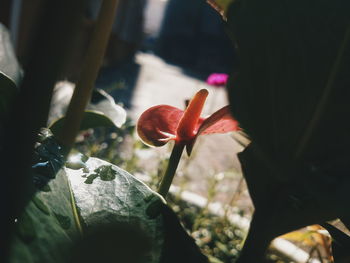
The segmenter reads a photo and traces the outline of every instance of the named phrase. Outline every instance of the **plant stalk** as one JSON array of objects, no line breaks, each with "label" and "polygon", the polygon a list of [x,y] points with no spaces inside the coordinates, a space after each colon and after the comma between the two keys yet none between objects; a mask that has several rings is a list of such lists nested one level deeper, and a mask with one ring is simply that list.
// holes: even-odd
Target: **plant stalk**
[{"label": "plant stalk", "polygon": [[236,263],[244,263],[261,262],[265,262],[265,254],[268,248],[270,243],[275,236],[269,225],[268,218],[266,218],[265,214],[260,212],[255,211],[251,222],[247,237],[244,242],[244,246]]},{"label": "plant stalk", "polygon": [[158,190],[158,193],[164,197],[165,199],[171,185],[182,154],[183,150],[184,150],[185,144],[181,143],[175,143],[169,160],[167,168],[164,174]]},{"label": "plant stalk", "polygon": [[117,6],[118,0],[103,0],[93,34],[88,49],[85,62],[82,67],[82,71],[68,108],[64,124],[58,139],[66,149],[66,154],[68,154],[74,143],[76,136],[80,129],[81,122],[83,118],[84,111],[90,99],[99,70],[102,63],[105,52],[114,20]]}]

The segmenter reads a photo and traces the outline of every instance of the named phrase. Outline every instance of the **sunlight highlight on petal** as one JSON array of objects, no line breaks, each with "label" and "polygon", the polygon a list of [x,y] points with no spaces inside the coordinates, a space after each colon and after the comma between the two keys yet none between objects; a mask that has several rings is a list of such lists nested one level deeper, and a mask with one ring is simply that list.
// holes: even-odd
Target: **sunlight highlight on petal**
[{"label": "sunlight highlight on petal", "polygon": [[177,140],[181,140],[186,141],[190,140],[196,135],[197,129],[197,124],[200,118],[200,115],[202,111],[205,101],[208,95],[208,90],[204,89],[200,89],[202,90],[198,91],[190,102],[181,119],[178,126],[177,131]]},{"label": "sunlight highlight on petal", "polygon": [[203,121],[198,130],[197,136],[201,134],[223,133],[226,133],[232,131],[236,131],[240,130],[239,126],[237,121],[232,118],[230,111],[229,106],[225,106],[214,113]]}]

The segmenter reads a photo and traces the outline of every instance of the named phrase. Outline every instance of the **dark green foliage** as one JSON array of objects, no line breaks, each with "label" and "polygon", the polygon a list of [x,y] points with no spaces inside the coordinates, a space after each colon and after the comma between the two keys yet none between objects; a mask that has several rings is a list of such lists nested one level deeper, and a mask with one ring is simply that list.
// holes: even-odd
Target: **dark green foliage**
[{"label": "dark green foliage", "polygon": [[39,142],[36,143],[35,152],[31,174],[33,177],[33,182],[36,187],[32,191],[33,196],[22,214],[15,221],[16,234],[12,246],[12,253],[10,262],[67,262],[71,245],[78,235],[77,227],[73,225],[74,219],[69,185],[66,176],[65,171],[60,169],[63,167],[64,161],[61,148],[48,129],[42,129],[39,135]]},{"label": "dark green foliage", "polygon": [[251,138],[253,142],[240,157],[244,173],[255,208],[254,219],[239,262],[261,262],[265,250],[271,240],[276,236],[300,227],[340,217],[348,217],[350,212],[348,205],[350,198],[348,192],[350,181],[346,175],[350,170],[347,151],[350,144],[350,123],[348,119],[350,112],[349,72],[350,50],[349,36],[350,32],[350,2],[342,0],[325,0],[321,1],[289,0],[285,1],[271,0],[237,0],[230,8],[227,16],[230,34],[236,44],[240,62],[239,70],[231,79],[228,91],[233,114]]},{"label": "dark green foliage", "polygon": [[17,225],[17,233],[20,238],[24,243],[28,243],[35,239],[36,237],[36,230],[32,219],[26,211],[25,211],[19,219],[18,218],[16,223]]},{"label": "dark green foliage", "polygon": [[151,243],[145,232],[136,225],[128,223],[115,223],[105,226],[101,226],[91,229],[77,244],[73,249],[73,256],[71,262],[79,262],[90,263],[101,262],[132,263],[140,263],[147,262],[147,255],[151,247]]},{"label": "dark green foliage", "polygon": [[44,213],[48,215],[50,215],[50,211],[46,204],[40,199],[36,196],[35,195],[33,199],[32,200],[32,201],[39,210],[40,210]]},{"label": "dark green foliage", "polygon": [[28,205],[22,215],[17,219],[16,228],[16,234],[12,246],[10,263],[34,262],[48,262],[67,263],[70,257],[70,250],[74,241],[78,238],[79,234],[74,222],[68,183],[64,171],[61,171],[50,183],[51,192],[38,192],[33,199]]},{"label": "dark green foliage", "polygon": [[66,230],[70,228],[71,226],[71,221],[69,217],[67,216],[62,215],[57,213],[54,213],[55,216],[61,227]]},{"label": "dark green foliage", "polygon": [[176,263],[180,262],[185,263],[190,263],[194,262],[199,263],[207,263],[209,262],[206,256],[203,255],[198,247],[195,243],[194,239],[189,236],[180,223],[180,222],[175,213],[167,206],[163,205],[161,212],[163,216],[164,220],[165,227],[164,232],[164,246],[161,260],[160,263]]},{"label": "dark green foliage", "polygon": [[18,88],[20,81],[22,77],[22,72],[14,53],[9,34],[6,28],[0,23],[0,118],[3,118],[5,113],[7,113],[11,104],[13,101],[14,97],[18,92]]},{"label": "dark green foliage", "polygon": [[[231,7],[228,16],[228,24],[237,44],[240,62],[239,72],[233,80],[229,89],[230,97],[233,113],[239,120],[246,131],[261,148],[276,159],[293,160],[297,146],[315,112],[316,107],[327,85],[340,48],[343,42],[349,21],[350,2],[342,0],[333,1],[329,0],[319,1],[290,0],[286,1],[269,0],[263,1],[251,0],[236,1]],[[329,153],[341,150],[344,141],[348,140],[347,135],[350,130],[350,124],[346,121],[348,114],[347,102],[350,95],[348,87],[349,81],[347,72],[350,52],[346,51],[338,69],[326,107],[305,153],[310,158],[329,157]],[[325,142],[324,138],[329,134],[332,129],[331,139]]]}]

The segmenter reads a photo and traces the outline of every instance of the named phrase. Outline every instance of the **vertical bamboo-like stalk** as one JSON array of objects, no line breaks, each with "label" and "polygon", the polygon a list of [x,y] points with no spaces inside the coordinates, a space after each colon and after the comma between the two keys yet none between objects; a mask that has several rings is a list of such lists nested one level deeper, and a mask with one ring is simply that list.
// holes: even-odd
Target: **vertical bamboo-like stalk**
[{"label": "vertical bamboo-like stalk", "polygon": [[100,66],[101,66],[107,45],[114,20],[118,0],[103,0],[99,13],[92,38],[87,51],[85,63],[82,67],[81,75],[78,81],[68,108],[64,124],[58,139],[66,149],[67,155],[74,143],[77,134],[79,130],[85,109],[91,97],[91,96]]}]

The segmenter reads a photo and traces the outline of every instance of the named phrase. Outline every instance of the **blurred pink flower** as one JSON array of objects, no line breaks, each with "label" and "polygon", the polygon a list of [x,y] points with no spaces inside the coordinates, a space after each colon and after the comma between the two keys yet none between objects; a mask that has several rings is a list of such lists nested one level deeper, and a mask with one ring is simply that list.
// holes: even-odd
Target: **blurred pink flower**
[{"label": "blurred pink flower", "polygon": [[229,74],[221,73],[213,73],[211,74],[210,74],[206,81],[207,84],[219,87],[225,86],[227,82],[229,76],[227,75]]}]

